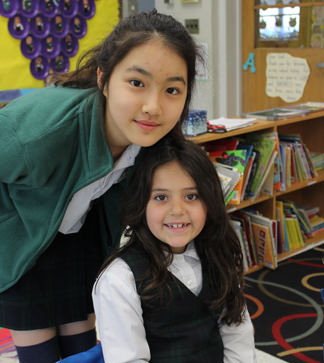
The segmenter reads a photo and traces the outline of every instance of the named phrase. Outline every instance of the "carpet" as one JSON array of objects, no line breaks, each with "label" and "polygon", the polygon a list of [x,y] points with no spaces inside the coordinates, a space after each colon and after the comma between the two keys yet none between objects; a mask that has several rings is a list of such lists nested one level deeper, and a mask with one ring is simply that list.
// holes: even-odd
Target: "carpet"
[{"label": "carpet", "polygon": [[319,290],[324,287],[324,266],[323,262],[324,250],[323,246],[305,252],[280,263],[277,270],[263,269],[245,276],[247,305],[254,325],[256,348],[275,356],[287,362],[296,363],[306,362],[311,363],[320,363],[324,361],[323,356],[324,332],[323,302]]},{"label": "carpet", "polygon": [[0,363],[5,362],[18,362],[15,346],[11,337],[9,330],[4,328],[0,328]]}]

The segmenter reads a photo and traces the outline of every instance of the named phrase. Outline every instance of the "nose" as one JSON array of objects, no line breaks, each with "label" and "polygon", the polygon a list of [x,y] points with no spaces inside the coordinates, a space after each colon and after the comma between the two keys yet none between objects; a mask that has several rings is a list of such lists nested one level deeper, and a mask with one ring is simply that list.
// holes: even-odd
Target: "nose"
[{"label": "nose", "polygon": [[160,94],[159,96],[158,92],[151,92],[145,99],[142,108],[143,113],[148,114],[151,116],[157,116],[161,115],[162,109],[161,110],[161,105]]},{"label": "nose", "polygon": [[170,209],[171,214],[176,216],[179,215],[183,215],[185,212],[185,208],[184,204],[182,200],[176,199],[177,200],[173,200],[171,204],[171,211]]}]

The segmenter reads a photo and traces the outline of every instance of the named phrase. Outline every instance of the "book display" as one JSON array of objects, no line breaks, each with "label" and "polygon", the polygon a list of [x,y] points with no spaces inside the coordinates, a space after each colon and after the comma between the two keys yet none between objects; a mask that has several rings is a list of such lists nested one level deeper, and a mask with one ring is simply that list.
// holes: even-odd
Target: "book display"
[{"label": "book display", "polygon": [[264,266],[275,269],[281,261],[318,245],[324,243],[324,161],[324,144],[322,138],[324,111],[313,111],[301,116],[273,120],[256,119],[253,125],[223,133],[206,133],[190,139],[204,148],[214,163],[222,183],[228,212],[240,240],[245,269],[246,274]]},{"label": "book display", "polygon": [[290,109],[282,107],[278,107],[274,108],[246,113],[242,113],[241,117],[250,118],[255,118],[267,120],[273,120],[284,119],[303,115],[307,115],[310,111],[305,111],[302,109]]}]

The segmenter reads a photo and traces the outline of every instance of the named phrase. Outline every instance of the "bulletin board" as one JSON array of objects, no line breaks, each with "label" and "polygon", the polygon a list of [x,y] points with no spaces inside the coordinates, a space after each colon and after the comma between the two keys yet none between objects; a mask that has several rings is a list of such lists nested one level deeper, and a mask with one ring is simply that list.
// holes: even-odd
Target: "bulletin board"
[{"label": "bulletin board", "polygon": [[[44,80],[35,78],[30,71],[30,67],[32,59],[27,58],[23,53],[23,48],[26,44],[26,36],[22,45],[23,40],[14,38],[10,33],[9,28],[10,18],[0,14],[0,44],[1,48],[0,55],[0,91],[5,90],[39,88],[44,87]],[[94,0],[95,8],[95,12],[92,17],[86,20],[86,32],[78,39],[77,52],[72,56],[68,58],[69,65],[68,66],[69,70],[74,70],[76,66],[79,57],[88,50],[97,44],[108,35],[119,21],[119,7],[120,5],[118,0]],[[32,25],[32,15],[29,19],[26,15],[25,17],[28,21],[27,26]]]}]

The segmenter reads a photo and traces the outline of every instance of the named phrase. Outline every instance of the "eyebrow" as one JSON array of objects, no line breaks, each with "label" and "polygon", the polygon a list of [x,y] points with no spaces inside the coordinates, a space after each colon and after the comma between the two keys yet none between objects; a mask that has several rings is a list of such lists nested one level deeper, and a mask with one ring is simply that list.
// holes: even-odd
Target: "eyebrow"
[{"label": "eyebrow", "polygon": [[[157,189],[152,189],[152,192],[164,192],[169,191],[169,189],[161,188],[155,188]],[[182,190],[187,191],[196,191],[199,189],[196,187],[187,187],[189,188],[185,188]]]},{"label": "eyebrow", "polygon": [[[150,78],[152,78],[152,74],[141,67],[135,65],[128,68],[127,69],[128,72],[137,72]],[[177,81],[181,82],[185,85],[187,84],[182,76],[173,76],[167,78],[166,81],[171,82]]]}]

